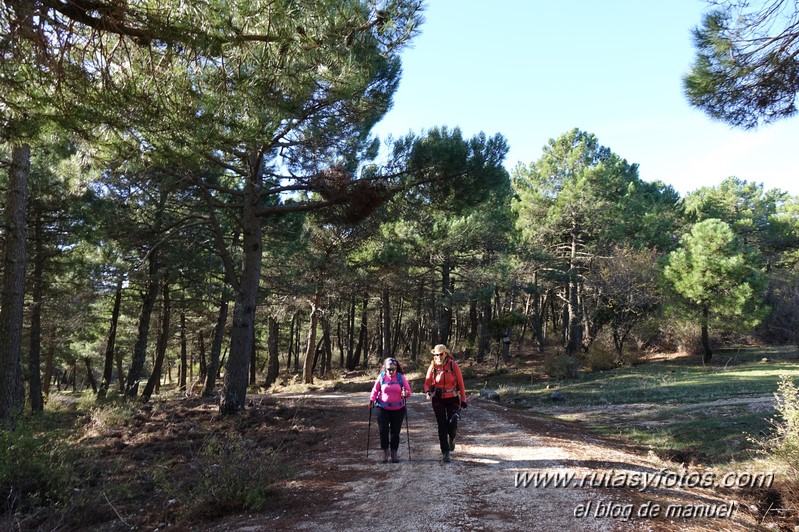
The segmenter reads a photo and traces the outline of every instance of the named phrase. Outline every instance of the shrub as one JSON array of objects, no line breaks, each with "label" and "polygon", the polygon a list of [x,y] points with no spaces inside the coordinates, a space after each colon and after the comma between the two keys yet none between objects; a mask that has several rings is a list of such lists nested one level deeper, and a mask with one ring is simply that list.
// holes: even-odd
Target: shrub
[{"label": "shrub", "polygon": [[85,390],[80,393],[75,406],[77,410],[82,411],[87,411],[91,409],[98,401],[97,394],[91,390]]},{"label": "shrub", "polygon": [[122,400],[117,402],[104,404],[97,406],[93,406],[88,410],[91,421],[91,427],[97,430],[101,430],[105,428],[117,426],[123,424],[134,416],[140,405],[136,403]]},{"label": "shrub", "polygon": [[578,377],[579,369],[581,364],[580,360],[574,357],[563,354],[549,356],[545,358],[543,363],[545,372],[551,377],[555,379],[569,379]]},{"label": "shrub", "polygon": [[591,371],[604,371],[617,368],[620,364],[617,358],[615,351],[610,350],[599,347],[595,347],[585,356],[585,362]]},{"label": "shrub", "polygon": [[660,351],[669,350],[665,344],[665,340],[663,332],[661,328],[661,321],[653,318],[642,321],[635,326],[630,333],[629,339],[625,346],[625,352],[631,348],[635,351]]},{"label": "shrub", "polygon": [[701,354],[704,350],[701,340],[701,332],[698,323],[680,319],[675,319],[664,324],[664,343],[663,347],[671,351],[677,351],[689,354]]},{"label": "shrub", "polygon": [[278,483],[291,475],[290,468],[281,461],[274,450],[262,448],[237,433],[222,435],[213,435],[206,440],[198,453],[191,461],[189,474],[180,479],[164,476],[160,479],[165,490],[184,503],[186,517],[213,517],[239,511],[264,509],[272,498],[276,497]]},{"label": "shrub", "polygon": [[793,482],[799,482],[799,390],[790,378],[782,375],[775,397],[777,402],[776,407],[779,419],[772,420],[774,431],[771,437],[760,443],[763,450],[773,458],[786,466],[786,474]]},{"label": "shrub", "polygon": [[26,419],[19,419],[15,430],[0,429],[0,496],[4,502],[3,513],[12,513],[17,510],[64,504],[69,500],[71,480],[75,477],[75,452],[62,441],[59,433],[38,431],[34,422]]}]

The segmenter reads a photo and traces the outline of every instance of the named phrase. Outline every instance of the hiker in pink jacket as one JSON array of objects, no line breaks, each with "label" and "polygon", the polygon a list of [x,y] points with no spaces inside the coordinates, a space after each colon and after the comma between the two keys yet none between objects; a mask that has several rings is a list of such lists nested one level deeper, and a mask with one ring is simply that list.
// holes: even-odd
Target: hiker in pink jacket
[{"label": "hiker in pink jacket", "polygon": [[390,449],[391,461],[395,463],[399,462],[398,453],[401,426],[406,414],[405,400],[411,395],[411,387],[402,372],[402,368],[395,358],[387,358],[384,362],[382,370],[378,376],[373,387],[370,398],[370,408],[375,407],[380,436],[381,448],[383,452],[382,463],[387,463]]}]

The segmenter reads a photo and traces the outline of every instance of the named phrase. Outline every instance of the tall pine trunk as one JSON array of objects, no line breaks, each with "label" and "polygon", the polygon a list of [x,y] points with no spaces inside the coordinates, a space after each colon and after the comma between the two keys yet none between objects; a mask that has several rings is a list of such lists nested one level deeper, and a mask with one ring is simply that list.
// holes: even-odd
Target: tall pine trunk
[{"label": "tall pine trunk", "polygon": [[477,353],[476,360],[481,363],[483,362],[490,346],[490,337],[489,324],[492,318],[492,305],[490,292],[486,291],[481,301],[481,314],[478,351]]},{"label": "tall pine trunk", "polygon": [[5,219],[5,242],[2,287],[0,298],[0,421],[10,421],[23,410],[25,400],[21,361],[23,322],[24,286],[26,267],[26,213],[31,150],[29,144],[13,145],[6,197]]},{"label": "tall pine trunk", "polygon": [[294,354],[293,359],[293,370],[295,374],[300,372],[299,360],[301,345],[300,347],[300,342],[302,323],[302,316],[299,312],[296,314],[297,320],[295,331],[293,350]]},{"label": "tall pine trunk", "polygon": [[[353,358],[353,366],[357,367],[360,363],[362,351],[367,350],[368,332],[367,322],[368,316],[368,296],[365,296],[362,307],[361,320],[359,330],[358,339]],[[368,365],[368,350],[364,354],[364,366]]]},{"label": "tall pine trunk", "polygon": [[580,349],[582,343],[583,325],[581,315],[581,310],[579,296],[579,275],[577,261],[577,243],[578,239],[576,221],[572,230],[570,251],[567,294],[567,307],[568,311],[566,337],[566,344],[565,351],[567,355],[572,356]]},{"label": "tall pine trunk", "polygon": [[542,308],[545,309],[546,307],[545,299],[543,306],[541,302],[543,296],[539,294],[537,274],[534,274],[533,283],[535,290],[533,294],[531,294],[531,301],[532,309],[530,319],[530,323],[533,334],[537,341],[539,353],[543,353],[545,349],[545,336],[543,328],[546,319],[542,317]]},{"label": "tall pine trunk", "polygon": [[335,345],[338,350],[339,356],[339,366],[341,369],[345,369],[345,353],[346,351],[343,344],[343,339],[342,322],[340,314],[336,323],[336,336]]},{"label": "tall pine trunk", "polygon": [[171,308],[170,292],[169,283],[165,282],[163,286],[162,307],[162,322],[156,350],[156,357],[153,369],[141,397],[141,401],[149,401],[153,393],[159,391],[164,359],[168,345],[168,341],[170,334]]},{"label": "tall pine trunk", "polygon": [[244,187],[243,209],[241,221],[243,236],[243,262],[240,281],[237,288],[233,312],[233,323],[228,357],[220,401],[220,412],[224,414],[232,414],[243,410],[245,404],[254,331],[254,323],[257,304],[262,262],[263,242],[263,229],[261,220],[256,216],[256,209],[259,203],[258,191],[260,187],[262,157],[253,155],[249,162],[251,175]]},{"label": "tall pine trunk", "polygon": [[348,371],[354,370],[356,365],[353,358],[355,341],[355,325],[356,303],[355,295],[353,294],[351,298],[350,304],[347,316],[346,353],[345,366]]},{"label": "tall pine trunk", "polygon": [[[157,243],[150,250],[148,256],[148,283],[144,294],[139,318],[137,336],[130,368],[127,375],[125,390],[125,395],[130,399],[135,399],[138,393],[140,379],[143,377],[151,318],[161,284],[162,271],[159,257],[160,253]],[[154,224],[153,234],[157,235],[161,234],[161,229],[165,207],[169,193],[163,189],[160,194]]]},{"label": "tall pine trunk", "polygon": [[123,283],[123,278],[120,274],[116,287],[110,327],[107,339],[105,352],[104,369],[99,392],[100,396],[105,396],[109,388],[113,373],[114,356],[118,322],[120,314]]},{"label": "tall pine trunk", "polygon": [[206,353],[204,332],[201,328],[198,333],[199,366],[199,376],[202,380],[206,377],[208,369],[207,366]]},{"label": "tall pine trunk", "polygon": [[469,327],[468,329],[466,343],[471,347],[475,346],[478,334],[479,324],[477,305],[477,300],[471,299],[469,306]]},{"label": "tall pine trunk", "polygon": [[306,349],[304,361],[302,379],[305,384],[313,384],[313,367],[315,356],[318,315],[319,311],[318,307],[321,300],[321,291],[317,290],[311,305],[310,321],[306,345]]},{"label": "tall pine trunk", "polygon": [[56,338],[55,327],[51,328],[51,329],[48,341],[48,346],[45,367],[45,371],[43,379],[43,394],[46,399],[49,395],[50,387],[52,383],[53,375],[55,352]]},{"label": "tall pine trunk", "polygon": [[323,363],[321,369],[320,376],[324,377],[329,374],[332,369],[332,352],[331,329],[329,317],[326,315],[322,315],[320,319],[322,330],[322,345]]},{"label": "tall pine trunk", "polygon": [[269,316],[268,321],[268,357],[267,370],[263,388],[268,388],[275,383],[278,377],[279,371],[279,324],[273,316]]},{"label": "tall pine trunk", "polygon": [[213,396],[220,365],[222,346],[229,309],[229,302],[223,292],[221,299],[219,311],[212,341],[209,359],[207,363],[205,379],[205,384],[202,395],[205,397],[209,397]]},{"label": "tall pine trunk", "polygon": [[254,325],[251,331],[251,335],[252,335],[250,347],[249,379],[249,385],[256,385],[257,362],[256,341],[255,330]]},{"label": "tall pine trunk", "polygon": [[411,361],[417,361],[421,352],[423,315],[424,285],[421,283],[419,290],[419,295],[416,302],[415,315],[412,323],[411,346]]},{"label": "tall pine trunk", "polygon": [[158,250],[154,249],[149,256],[149,275],[147,287],[142,297],[142,303],[139,316],[137,330],[137,338],[135,343],[131,365],[127,375],[125,390],[125,395],[131,399],[135,399],[138,394],[139,382],[143,375],[152,313],[157,299],[160,282],[160,266],[158,260]]},{"label": "tall pine trunk", "polygon": [[95,394],[98,392],[98,388],[97,383],[94,377],[93,371],[91,367],[91,360],[89,356],[84,357],[84,362],[86,369],[87,376],[86,378],[86,382],[92,389]]},{"label": "tall pine trunk", "polygon": [[404,306],[404,301],[402,297],[400,299],[394,322],[393,331],[392,347],[390,352],[391,356],[395,356],[399,351],[399,342],[402,335],[402,330],[401,326],[402,322]]},{"label": "tall pine trunk", "polygon": [[291,364],[295,350],[295,334],[299,334],[298,331],[295,333],[298,327],[298,312],[295,312],[293,316],[290,325],[288,349],[287,358],[286,371],[288,374],[291,370]]},{"label": "tall pine trunk", "polygon": [[180,363],[178,384],[179,386],[179,390],[185,392],[187,387],[188,370],[189,366],[187,351],[187,343],[186,316],[185,311],[181,311],[180,316]]},{"label": "tall pine trunk", "polygon": [[43,401],[41,375],[41,352],[42,318],[45,255],[43,243],[43,221],[40,212],[36,212],[34,224],[34,246],[33,269],[31,293],[32,298],[30,316],[30,341],[28,361],[28,372],[29,394],[32,412],[38,412],[43,411]]},{"label": "tall pine trunk", "polygon": [[117,367],[119,392],[122,394],[125,390],[125,384],[126,378],[124,373],[123,362],[123,358],[121,353],[118,347],[115,350],[114,356]]},{"label": "tall pine trunk", "polygon": [[438,343],[447,344],[451,333],[452,317],[452,292],[451,269],[451,258],[447,255],[442,266],[441,289],[442,302],[441,303],[441,311],[439,317],[439,332]]},{"label": "tall pine trunk", "polygon": [[707,306],[702,308],[701,321],[701,339],[704,351],[703,354],[703,364],[709,364],[712,358],[713,352],[709,337],[709,310]]}]

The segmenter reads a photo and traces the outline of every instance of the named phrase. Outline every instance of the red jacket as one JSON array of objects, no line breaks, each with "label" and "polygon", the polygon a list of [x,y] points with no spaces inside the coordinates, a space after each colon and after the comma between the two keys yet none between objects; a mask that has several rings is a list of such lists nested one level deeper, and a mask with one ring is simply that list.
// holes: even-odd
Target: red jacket
[{"label": "red jacket", "polygon": [[424,386],[424,392],[441,390],[440,397],[445,398],[460,396],[461,401],[466,402],[466,396],[464,383],[461,371],[457,363],[451,355],[447,355],[441,364],[436,364],[434,359],[427,371]]}]

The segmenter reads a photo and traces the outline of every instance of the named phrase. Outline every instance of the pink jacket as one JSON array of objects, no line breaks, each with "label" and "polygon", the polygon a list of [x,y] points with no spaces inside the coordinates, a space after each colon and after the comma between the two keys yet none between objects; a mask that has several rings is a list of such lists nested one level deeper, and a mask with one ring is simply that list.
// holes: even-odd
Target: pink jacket
[{"label": "pink jacket", "polygon": [[397,410],[403,408],[405,403],[401,394],[403,388],[405,391],[405,398],[410,397],[411,391],[407,378],[398,372],[396,376],[401,377],[401,383],[387,372],[383,371],[377,378],[373,387],[370,398],[370,402],[374,401],[377,405],[386,410]]}]

